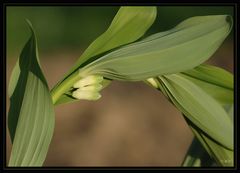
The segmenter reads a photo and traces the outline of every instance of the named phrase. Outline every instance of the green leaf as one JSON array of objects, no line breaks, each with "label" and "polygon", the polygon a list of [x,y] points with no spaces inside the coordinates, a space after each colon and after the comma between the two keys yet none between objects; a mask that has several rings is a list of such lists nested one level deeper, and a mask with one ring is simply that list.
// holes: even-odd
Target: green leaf
[{"label": "green leaf", "polygon": [[[197,138],[198,140],[206,150],[211,157],[214,158],[218,165],[227,166],[233,166],[233,150],[229,150],[224,147],[220,145],[209,137],[209,136],[205,134],[197,127],[187,119],[186,120],[187,122],[190,127]],[[232,126],[233,124],[233,104],[229,107],[231,108],[227,107],[224,109],[227,111],[228,115],[232,121]]]},{"label": "green leaf", "polygon": [[[156,7],[150,7],[152,6],[144,7],[145,6],[139,7],[129,7],[121,7],[117,13],[108,29],[94,41],[90,45],[81,56],[74,65],[68,73],[64,76],[63,80],[58,83],[53,89],[52,91],[56,90],[69,75],[73,73],[77,69],[83,66],[85,62],[91,61],[99,57],[95,56],[115,48],[135,41],[144,35],[144,34],[149,28],[153,23],[157,15],[157,11]],[[71,102],[77,100],[70,97],[65,93],[59,99],[57,103],[62,103]]]},{"label": "green leaf", "polygon": [[[216,161],[218,165],[223,166],[233,166],[233,151],[229,150],[222,146],[217,143],[208,136],[206,135],[197,127],[186,118],[185,119],[189,126],[192,130],[196,137],[194,138],[192,143],[183,163],[183,166],[194,166],[194,165],[198,159],[201,161],[201,166],[206,166],[205,162],[206,163],[212,163],[211,159],[209,162],[208,156],[210,156]],[[228,113],[229,116],[232,120],[233,114],[233,105],[229,107],[231,108],[229,109],[225,109]],[[208,165],[211,166],[211,165],[212,164]]]},{"label": "green leaf", "polygon": [[180,74],[174,74],[170,75],[166,75],[162,77],[158,77],[159,83],[161,83],[162,87],[169,98],[173,103],[192,123],[217,142],[227,148],[231,150],[233,149],[233,127],[231,121],[226,112],[223,108],[215,99],[210,96],[199,87],[190,81],[185,78]]},{"label": "green leaf", "polygon": [[231,105],[233,102],[233,75],[227,71],[221,68],[216,67],[211,65],[201,65],[199,66],[186,72],[182,72],[183,76],[197,85],[223,105]]},{"label": "green leaf", "polygon": [[193,78],[197,78],[198,79],[206,82],[211,84],[215,84],[217,86],[223,87],[227,89],[233,90],[233,75],[229,72],[221,68],[211,65],[204,64],[197,67],[188,71],[181,72],[184,74],[189,76]]},{"label": "green leaf", "polygon": [[[85,66],[80,71],[82,77],[93,74],[98,74],[111,79],[134,81],[143,80],[152,77],[184,71],[191,69],[199,65],[208,59],[219,47],[230,32],[232,25],[232,20],[230,16],[224,15],[215,15],[211,16],[201,16],[189,18],[181,23],[171,30],[153,35],[145,39],[119,48],[101,57]],[[130,35],[133,33],[127,33]]]},{"label": "green leaf", "polygon": [[156,7],[140,7],[142,6],[136,7],[129,7],[125,6],[127,7],[120,7],[120,8],[110,25],[108,29],[94,41],[93,41],[83,54],[81,56],[76,63],[76,67],[78,67],[84,62],[88,60],[89,58],[110,50],[125,44],[130,43],[140,38],[149,28],[153,23],[155,19],[157,14],[157,10]]},{"label": "green leaf", "polygon": [[[231,128],[233,128],[232,118],[233,116],[233,78],[232,74],[223,69],[209,65],[201,65],[197,67],[188,71],[180,73],[175,75],[181,77],[200,88],[204,92],[217,101],[222,104],[221,107],[224,108],[227,114],[231,121]],[[185,119],[194,133],[196,137],[199,142],[193,142],[193,146],[191,146],[183,163],[183,166],[206,166],[206,160],[209,160],[204,150],[216,161],[218,165],[227,166],[233,166],[233,151],[226,148],[217,142],[205,132],[201,130],[201,126],[199,126],[189,119],[187,115],[184,115]],[[180,105],[184,102],[177,102],[173,95],[178,95],[177,91],[175,94],[170,93],[169,88],[158,78],[152,78],[144,81],[151,86],[160,90],[170,99],[170,101],[174,103],[183,113],[185,109],[181,107],[184,105]],[[195,92],[186,88],[187,91],[194,93]],[[185,92],[182,92],[182,96],[186,97]],[[197,94],[194,98],[198,99]],[[212,126],[218,123],[216,121]],[[186,85],[191,86],[187,82]],[[198,111],[200,107],[195,110]],[[210,160],[209,164],[213,162]],[[225,98],[223,97],[228,96]],[[174,81],[177,82],[177,80]]]},{"label": "green leaf", "polygon": [[40,67],[38,57],[36,39],[31,25],[29,22],[29,26],[31,30],[31,36],[23,49],[12,74],[9,87],[10,93],[10,107],[8,115],[8,126],[11,139],[13,143],[9,164],[9,166],[41,166],[45,159],[52,136],[54,127],[54,109],[48,87],[45,79]]},{"label": "green leaf", "polygon": [[[232,121],[233,111],[233,75],[225,70],[214,66],[208,65],[202,65],[186,72],[182,72],[183,76],[194,83],[202,89],[208,94],[217,100],[221,104],[228,114]],[[227,166],[233,166],[233,151],[229,150],[222,146],[217,143],[208,136],[206,135],[190,121],[186,119],[187,122],[197,138],[194,139],[195,141],[198,140],[198,142],[193,142],[193,144],[199,143],[203,144],[197,148],[199,155],[194,154],[190,149],[188,155],[185,160],[183,166],[189,166],[189,164],[197,158],[201,157],[201,156],[205,157],[206,153],[203,149],[207,151],[210,156],[215,159],[218,165]],[[204,161],[204,158],[199,160]]]},{"label": "green leaf", "polygon": [[211,157],[216,161],[218,165],[225,166],[233,166],[233,150],[230,150],[224,147],[212,139],[207,135],[200,129],[197,127],[190,121],[186,119],[189,126],[192,130],[196,137],[202,145],[206,150]]}]

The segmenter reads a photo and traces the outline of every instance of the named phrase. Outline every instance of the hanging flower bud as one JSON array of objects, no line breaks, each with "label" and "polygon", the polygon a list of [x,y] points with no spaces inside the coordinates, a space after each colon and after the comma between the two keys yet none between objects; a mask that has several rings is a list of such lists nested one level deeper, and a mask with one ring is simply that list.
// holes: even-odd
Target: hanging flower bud
[{"label": "hanging flower bud", "polygon": [[74,84],[73,88],[78,88],[77,90],[73,91],[72,95],[73,97],[78,99],[93,100],[98,100],[101,96],[99,92],[103,87],[100,83],[103,81],[103,77],[98,75],[90,75],[92,76],[88,76],[84,78],[83,78]]},{"label": "hanging flower bud", "polygon": [[81,89],[78,89],[72,93],[72,95],[74,98],[88,100],[99,100],[97,99],[101,98],[101,96],[99,92],[93,91],[84,91],[80,88]]},{"label": "hanging flower bud", "polygon": [[97,92],[101,90],[103,87],[101,84],[93,84],[95,85],[90,85],[79,88],[80,90],[85,91],[93,91]]},{"label": "hanging flower bud", "polygon": [[153,88],[158,88],[159,87],[158,84],[154,78],[148,78],[147,81],[150,85],[151,86],[155,87]]},{"label": "hanging flower bud", "polygon": [[90,75],[92,76],[88,76],[80,80],[73,85],[74,88],[79,88],[89,85],[97,84],[103,81],[103,77],[98,75]]}]

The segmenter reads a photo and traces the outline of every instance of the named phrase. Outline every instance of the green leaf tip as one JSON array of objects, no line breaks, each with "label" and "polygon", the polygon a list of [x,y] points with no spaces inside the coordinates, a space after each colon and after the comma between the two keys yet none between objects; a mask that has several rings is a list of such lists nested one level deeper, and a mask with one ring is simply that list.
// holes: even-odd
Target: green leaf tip
[{"label": "green leaf tip", "polygon": [[[26,22],[32,34],[35,35],[35,34],[32,23],[31,22],[29,19],[25,19]],[[35,38],[34,37],[34,39],[35,39]]]},{"label": "green leaf tip", "polygon": [[26,18],[25,20],[29,27],[32,28],[33,28],[32,24],[30,20]]}]

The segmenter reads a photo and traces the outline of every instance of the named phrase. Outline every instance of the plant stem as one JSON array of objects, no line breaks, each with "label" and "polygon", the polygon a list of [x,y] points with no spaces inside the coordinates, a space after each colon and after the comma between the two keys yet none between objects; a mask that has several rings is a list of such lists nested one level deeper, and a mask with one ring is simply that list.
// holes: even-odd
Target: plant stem
[{"label": "plant stem", "polygon": [[53,104],[55,104],[61,96],[71,88],[74,84],[75,83],[79,80],[80,80],[80,78],[78,70],[77,70],[68,77],[58,85],[51,90],[51,92]]}]

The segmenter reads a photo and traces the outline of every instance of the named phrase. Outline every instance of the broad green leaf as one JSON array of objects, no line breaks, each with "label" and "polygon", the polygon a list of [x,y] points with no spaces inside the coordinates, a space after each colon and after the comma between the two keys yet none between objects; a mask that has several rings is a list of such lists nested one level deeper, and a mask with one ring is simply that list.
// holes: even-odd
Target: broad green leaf
[{"label": "broad green leaf", "polygon": [[120,8],[110,25],[108,29],[94,41],[93,41],[83,54],[81,56],[76,63],[76,67],[78,67],[84,62],[88,60],[89,58],[107,51],[125,44],[130,43],[140,38],[149,28],[153,23],[155,19],[157,14],[157,10],[156,7],[151,7],[131,6],[127,7],[121,7]]},{"label": "broad green leaf", "polygon": [[233,90],[233,75],[229,72],[223,69],[212,65],[208,65],[204,64],[197,67],[188,71],[186,71],[182,72],[182,73],[191,77],[196,78],[200,80],[204,81],[208,83],[214,84],[217,86],[223,87],[227,89]]},{"label": "broad green leaf", "polygon": [[[232,74],[223,69],[214,66],[208,65],[201,65],[193,69],[186,72],[182,72],[183,76],[194,83],[215,99],[220,103],[221,103],[224,108],[232,121],[233,109],[233,78]],[[198,158],[202,155],[206,155],[206,152],[200,148],[205,148],[207,152],[211,155],[211,157],[215,159],[219,165],[226,166],[233,166],[233,151],[227,149],[217,143],[209,137],[203,133],[200,129],[193,125],[190,121],[186,119],[189,125],[198,139],[194,138],[195,141],[198,140],[198,144],[199,143],[203,144],[198,148],[199,155],[194,154],[190,149],[188,155],[185,160],[183,166],[187,166],[192,163]],[[193,142],[192,146],[197,143],[197,142]],[[199,159],[202,161],[203,159]]]},{"label": "broad green leaf", "polygon": [[[156,7],[150,7],[152,6],[144,7],[145,6],[140,7],[134,6],[129,7],[121,7],[117,13],[108,29],[94,41],[90,45],[81,56],[74,65],[71,69],[65,76],[62,81],[61,81],[55,86],[53,90],[54,90],[71,74],[77,69],[83,66],[83,64],[92,59],[97,59],[96,55],[98,55],[115,48],[135,41],[144,35],[145,33],[153,23],[157,15],[157,11]],[[71,102],[77,100],[70,97],[65,93],[58,101],[58,103],[62,103]]]},{"label": "broad green leaf", "polygon": [[185,78],[180,74],[173,74],[171,75],[166,75],[162,77],[158,77],[159,82],[162,84],[162,87],[169,98],[173,103],[192,123],[217,142],[227,148],[233,150],[233,127],[231,121],[226,112],[223,108],[215,99],[210,96],[199,87],[190,81]]},{"label": "broad green leaf", "polygon": [[53,133],[54,125],[54,109],[48,87],[38,61],[37,45],[36,40],[31,24],[29,23],[31,31],[31,36],[22,51],[19,60],[18,60],[11,77],[9,89],[11,94],[10,95],[10,107],[8,115],[8,126],[13,144],[9,164],[9,166],[41,166],[44,162]]},{"label": "broad green leaf", "polygon": [[208,59],[219,47],[230,32],[232,25],[231,17],[226,15],[215,15],[213,16],[202,16],[190,18],[182,22],[174,28],[168,31],[151,36],[141,41],[126,45],[106,54],[94,61],[83,67],[80,71],[82,77],[93,74],[99,74],[111,79],[134,81],[143,80],[152,77],[184,71],[191,69],[199,65]]},{"label": "broad green leaf", "polygon": [[[207,155],[211,156],[220,166],[233,166],[233,151],[229,150],[222,146],[217,143],[205,134],[203,132],[187,119],[185,118],[188,124],[194,133],[196,137],[194,138],[189,150],[183,163],[183,166],[191,166],[191,164],[193,164],[198,160],[196,159],[200,159],[201,163],[206,163],[206,159],[208,163],[211,163],[208,158]],[[225,109],[228,113],[229,116],[232,120],[233,114],[233,104],[228,111]],[[201,166],[206,166],[205,164],[201,164]]]},{"label": "broad green leaf", "polygon": [[[233,166],[233,150],[229,150],[224,147],[220,145],[209,137],[209,136],[205,134],[198,128],[192,123],[188,120],[186,119],[187,122],[190,127],[197,138],[198,140],[206,150],[211,157],[215,159],[218,164],[224,166]],[[231,105],[230,108],[225,108],[225,109],[228,113],[228,115],[232,121],[232,126],[233,124],[233,105]]]},{"label": "broad green leaf", "polygon": [[[228,114],[232,121],[233,111],[233,76],[228,72],[223,69],[209,65],[201,65],[186,72],[182,72],[180,76],[184,78],[190,82],[192,82],[199,87],[210,96],[220,103],[222,103],[221,107],[222,106]],[[233,151],[228,149],[227,149],[214,140],[207,134],[200,129],[196,124],[189,120],[185,117],[187,122],[193,131],[196,137],[210,156],[220,165],[225,166],[233,166]],[[183,163],[183,166],[206,166],[205,162],[207,157],[205,152],[202,149],[200,145],[193,142],[194,146],[191,146],[190,150]],[[169,92],[167,87],[163,85],[163,84],[159,78],[152,78],[144,81],[151,86],[160,90],[168,97],[171,101],[174,100],[173,96]],[[181,105],[177,103],[174,104],[181,110]],[[179,75],[178,73],[174,75]],[[217,92],[214,90],[219,90]],[[227,96],[227,98],[223,97]]]},{"label": "broad green leaf", "polygon": [[196,137],[202,145],[206,150],[211,157],[219,164],[217,165],[226,166],[233,166],[233,150],[230,150],[224,147],[212,139],[201,130],[197,127],[190,121],[187,120],[187,122],[189,126],[192,130]]},{"label": "broad green leaf", "polygon": [[207,93],[217,100],[217,101],[223,105],[232,104],[233,102],[233,75],[224,69],[209,65],[201,65],[191,70],[184,72],[182,72],[184,78],[186,78],[194,83],[201,88]]}]

